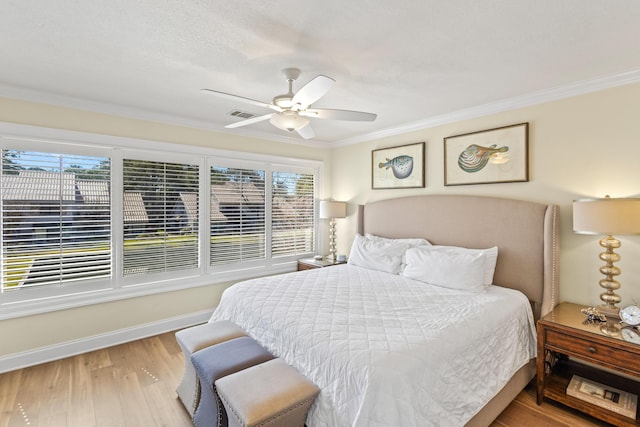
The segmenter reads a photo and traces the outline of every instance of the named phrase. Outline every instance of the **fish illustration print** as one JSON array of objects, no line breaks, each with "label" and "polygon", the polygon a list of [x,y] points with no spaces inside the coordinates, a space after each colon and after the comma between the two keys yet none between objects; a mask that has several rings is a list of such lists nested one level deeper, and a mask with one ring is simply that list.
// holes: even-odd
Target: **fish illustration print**
[{"label": "fish illustration print", "polygon": [[510,147],[506,146],[498,148],[496,144],[494,144],[489,147],[485,147],[475,144],[471,144],[458,156],[458,164],[461,169],[466,172],[471,173],[477,172],[483,169],[487,164],[490,159],[490,157],[496,153],[504,153],[508,151]]},{"label": "fish illustration print", "polygon": [[386,162],[379,162],[379,168],[383,168],[387,169],[391,168],[394,176],[398,179],[404,179],[410,176],[412,172],[413,168],[414,160],[412,156],[405,155],[401,155],[391,159],[386,158]]}]

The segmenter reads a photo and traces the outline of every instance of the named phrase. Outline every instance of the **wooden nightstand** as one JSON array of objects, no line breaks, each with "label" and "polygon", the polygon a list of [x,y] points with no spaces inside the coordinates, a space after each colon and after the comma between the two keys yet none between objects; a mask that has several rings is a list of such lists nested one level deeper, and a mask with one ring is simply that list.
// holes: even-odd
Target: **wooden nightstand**
[{"label": "wooden nightstand", "polygon": [[299,271],[327,267],[343,264],[346,262],[332,262],[324,260],[316,260],[312,258],[302,259],[298,260],[298,264],[297,269]]},{"label": "wooden nightstand", "polygon": [[[605,335],[600,329],[600,323],[584,324],[585,317],[579,310],[585,306],[563,302],[537,323],[538,350],[537,365],[537,403],[542,404],[544,396],[617,426],[640,426],[640,421],[633,419],[566,394],[566,389],[573,374],[587,379],[638,395],[640,395],[640,382],[615,374],[622,373],[640,380],[640,345],[627,342],[621,338]],[[588,362],[593,365],[578,364],[578,361]],[[597,367],[608,368],[608,372]]]}]

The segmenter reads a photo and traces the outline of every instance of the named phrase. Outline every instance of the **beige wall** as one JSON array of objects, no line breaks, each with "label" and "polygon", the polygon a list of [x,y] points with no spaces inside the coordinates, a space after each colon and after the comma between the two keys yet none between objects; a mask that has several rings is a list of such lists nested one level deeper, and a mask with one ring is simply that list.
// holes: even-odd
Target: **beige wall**
[{"label": "beige wall", "polygon": [[[470,120],[450,124],[332,150],[333,198],[350,202],[350,218],[338,221],[338,253],[347,253],[355,230],[355,205],[381,199],[420,194],[467,194],[505,197],[559,204],[561,213],[561,300],[592,305],[598,303],[600,291],[598,281],[603,277],[597,270],[602,263],[597,256],[601,251],[596,236],[576,235],[572,233],[572,200],[584,197],[601,197],[609,193],[612,197],[640,197],[640,85],[636,84]],[[445,187],[443,176],[443,137],[508,125],[523,122],[530,122],[530,182]],[[410,143],[426,140],[426,189],[370,190],[371,150]],[[623,246],[617,251],[623,258],[617,265],[622,269],[620,294],[623,298],[623,305],[636,301],[640,304],[640,236],[619,236]]]},{"label": "beige wall", "polygon": [[[218,304],[221,293],[229,284],[214,284],[203,287],[111,302],[0,321],[0,357],[93,336],[131,328],[214,308]],[[5,122],[47,127],[86,132],[239,151],[325,161],[325,177],[331,175],[328,163],[330,152],[325,149],[239,137],[202,130],[122,118],[89,112],[0,98],[0,121]],[[323,187],[328,191],[328,184]]]}]

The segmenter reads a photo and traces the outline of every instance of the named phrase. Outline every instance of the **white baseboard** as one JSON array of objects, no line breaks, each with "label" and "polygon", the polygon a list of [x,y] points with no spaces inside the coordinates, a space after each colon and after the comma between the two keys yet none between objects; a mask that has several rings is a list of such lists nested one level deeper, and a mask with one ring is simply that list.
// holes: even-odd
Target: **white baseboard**
[{"label": "white baseboard", "polygon": [[167,332],[207,322],[214,310],[206,310],[181,316],[170,318],[155,322],[109,332],[76,340],[61,343],[28,351],[0,357],[0,373],[6,372],[31,366],[80,354]]}]

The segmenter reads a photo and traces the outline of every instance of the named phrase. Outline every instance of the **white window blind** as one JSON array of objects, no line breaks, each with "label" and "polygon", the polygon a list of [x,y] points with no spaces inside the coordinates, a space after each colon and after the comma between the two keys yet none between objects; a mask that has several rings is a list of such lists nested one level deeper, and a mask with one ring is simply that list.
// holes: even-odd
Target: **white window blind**
[{"label": "white window blind", "polygon": [[210,247],[210,265],[215,266],[253,260],[265,260],[265,170],[218,167],[212,167],[210,171],[211,186],[210,211],[211,242]]},{"label": "white window blind", "polygon": [[320,161],[286,158],[254,153],[236,153],[216,149],[0,123],[0,318],[36,313],[179,289],[290,271],[297,258],[315,253],[315,205],[322,168]]},{"label": "white window blind", "polygon": [[2,174],[1,178],[2,198],[2,292],[8,292],[24,288],[48,286],[111,276],[111,232],[110,159],[101,157],[49,153],[30,151],[2,150]]},{"label": "white window blind", "polygon": [[123,250],[123,276],[139,275],[199,268],[199,244],[198,240],[199,222],[199,203],[198,199],[199,183],[199,165],[161,162],[130,159],[123,159],[123,227],[124,231]]},{"label": "white window blind", "polygon": [[272,257],[309,253],[314,251],[314,174],[273,171],[272,176]]}]

